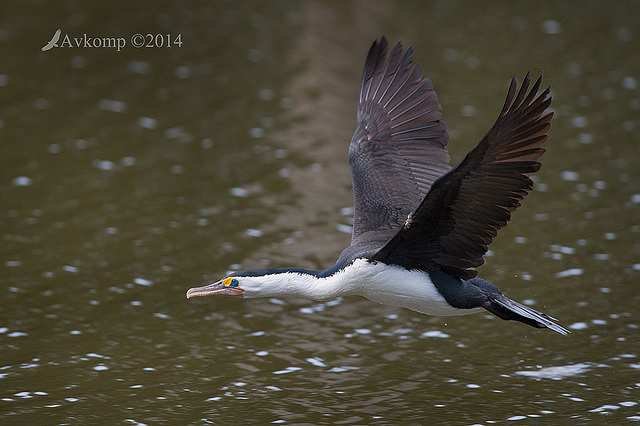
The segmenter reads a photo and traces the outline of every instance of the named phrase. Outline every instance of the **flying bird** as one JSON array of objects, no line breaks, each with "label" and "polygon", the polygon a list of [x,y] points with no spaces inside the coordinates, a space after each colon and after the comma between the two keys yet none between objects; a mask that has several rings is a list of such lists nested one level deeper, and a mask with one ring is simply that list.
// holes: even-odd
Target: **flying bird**
[{"label": "flying bird", "polygon": [[529,176],[540,169],[539,157],[545,152],[541,145],[547,140],[553,114],[547,111],[551,103],[550,88],[539,93],[540,77],[530,89],[530,74],[526,75],[519,89],[515,76],[511,81],[505,103],[495,123],[477,145],[454,168],[449,165],[450,157],[446,149],[448,137],[439,102],[430,79],[424,78],[419,64],[413,64],[413,47],[404,52],[399,41],[387,56],[388,41],[383,37],[372,44],[365,63],[357,109],[357,128],[349,146],[349,157],[354,199],[354,220],[351,244],[340,255],[335,265],[321,272],[297,268],[274,268],[232,273],[220,281],[187,290],[186,297],[221,295],[241,298],[301,296],[320,301],[347,295],[359,295],[379,303],[403,307],[425,314],[443,316],[463,315],[485,310],[505,320],[515,320],[537,328],[548,328],[564,335],[569,331],[554,322],[554,318],[508,298],[493,284],[477,276],[476,268],[484,263],[483,256],[500,228],[505,226],[523,198],[534,186]]},{"label": "flying bird", "polygon": [[53,48],[54,47],[58,47],[58,42],[60,38],[61,33],[61,29],[58,29],[54,34],[52,38],[46,45],[41,48],[41,51],[47,51]]}]

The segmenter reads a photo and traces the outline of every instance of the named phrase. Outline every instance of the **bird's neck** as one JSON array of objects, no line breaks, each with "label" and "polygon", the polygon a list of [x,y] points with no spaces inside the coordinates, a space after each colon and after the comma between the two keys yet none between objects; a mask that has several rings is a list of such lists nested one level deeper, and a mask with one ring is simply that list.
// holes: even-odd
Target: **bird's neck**
[{"label": "bird's neck", "polygon": [[348,293],[349,289],[348,283],[343,283],[340,275],[323,276],[321,272],[306,270],[295,268],[284,268],[280,269],[275,269],[264,275],[252,277],[243,277],[242,281],[245,283],[244,298],[267,297],[275,297],[298,296],[320,301],[333,299]]},{"label": "bird's neck", "polygon": [[322,271],[315,271],[296,268],[279,268],[262,271],[257,271],[256,276],[242,277],[245,289],[244,298],[299,296],[319,301],[331,300],[341,296],[361,294],[360,288],[363,283],[363,277],[366,281],[366,274],[361,274],[362,270],[366,270],[369,263],[366,259],[357,259],[352,263],[341,269],[335,267]]}]

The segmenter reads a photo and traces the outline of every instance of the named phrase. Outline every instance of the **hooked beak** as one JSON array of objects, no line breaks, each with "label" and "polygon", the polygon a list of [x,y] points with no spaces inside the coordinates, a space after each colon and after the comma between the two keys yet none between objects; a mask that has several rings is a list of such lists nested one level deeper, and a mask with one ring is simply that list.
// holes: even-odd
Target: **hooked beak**
[{"label": "hooked beak", "polygon": [[186,292],[186,297],[190,298],[198,296],[219,295],[232,297],[239,298],[243,298],[242,294],[244,290],[238,287],[232,287],[224,284],[222,280],[205,286],[191,288]]}]

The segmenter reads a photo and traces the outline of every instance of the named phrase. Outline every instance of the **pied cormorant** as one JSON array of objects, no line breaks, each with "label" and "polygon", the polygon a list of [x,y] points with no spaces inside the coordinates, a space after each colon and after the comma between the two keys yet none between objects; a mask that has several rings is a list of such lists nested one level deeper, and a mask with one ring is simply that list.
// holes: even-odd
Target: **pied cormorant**
[{"label": "pied cormorant", "polygon": [[351,244],[340,255],[335,265],[323,271],[312,271],[299,268],[275,268],[232,273],[220,281],[187,290],[187,297],[217,295],[246,298],[298,295],[320,301],[347,295],[360,295],[377,302],[411,309],[425,314],[446,316],[468,314],[484,309],[505,320],[516,320],[537,328],[548,328],[562,334],[569,333],[549,316],[509,299],[493,284],[478,277],[475,268],[484,263],[483,256],[500,228],[505,226],[523,198],[534,187],[530,175],[539,170],[543,144],[547,139],[553,113],[547,111],[552,99],[548,88],[538,95],[541,79],[537,80],[529,91],[530,75],[526,76],[519,90],[516,78],[512,78],[504,106],[495,123],[482,139],[453,169],[446,148],[448,137],[439,102],[431,81],[423,77],[420,64],[413,64],[413,50],[410,46],[403,54],[401,43],[397,43],[387,58],[387,40],[383,37],[371,46],[365,63],[357,110],[357,127],[348,149],[354,197],[354,220]]}]

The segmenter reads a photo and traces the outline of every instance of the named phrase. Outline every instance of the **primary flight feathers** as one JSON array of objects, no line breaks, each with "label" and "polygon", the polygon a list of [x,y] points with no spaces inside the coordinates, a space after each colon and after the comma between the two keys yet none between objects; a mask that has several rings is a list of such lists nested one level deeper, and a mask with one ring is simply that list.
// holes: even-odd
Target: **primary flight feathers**
[{"label": "primary flight feathers", "polygon": [[544,151],[541,146],[546,140],[553,113],[545,113],[551,102],[548,88],[536,97],[540,84],[539,78],[527,94],[531,79],[527,74],[519,90],[514,76],[503,108],[495,124],[462,162],[452,169],[448,163],[446,123],[441,120],[440,105],[430,79],[423,79],[420,65],[411,65],[414,51],[409,47],[401,57],[401,43],[396,44],[386,62],[387,40],[383,38],[372,45],[366,61],[358,107],[358,125],[348,151],[354,190],[355,218],[352,242],[367,247],[366,234],[374,230],[379,245],[380,231],[393,230],[388,242],[374,254],[373,259],[389,264],[401,264],[409,269],[442,270],[463,280],[475,277],[477,273],[473,268],[481,265],[488,246],[501,227],[505,226],[525,195],[532,189],[533,184],[529,176],[540,168],[539,158]]}]

